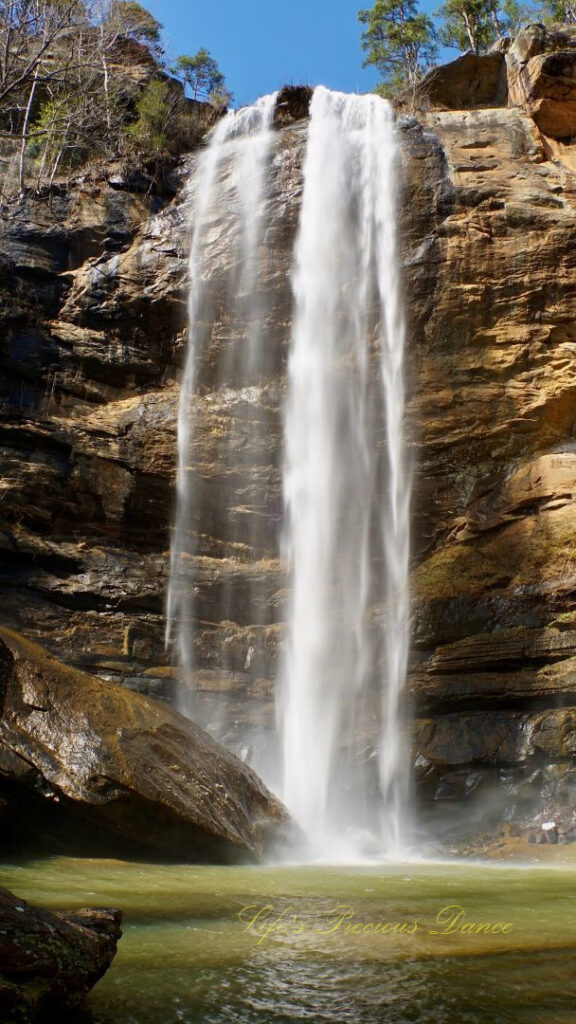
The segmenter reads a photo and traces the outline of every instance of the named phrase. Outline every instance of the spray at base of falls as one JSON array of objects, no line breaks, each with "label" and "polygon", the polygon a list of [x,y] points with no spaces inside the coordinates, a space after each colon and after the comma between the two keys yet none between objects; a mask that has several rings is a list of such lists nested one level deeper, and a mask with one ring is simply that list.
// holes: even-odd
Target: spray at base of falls
[{"label": "spray at base of falls", "polygon": [[[313,94],[303,174],[303,191],[292,273],[294,303],[285,410],[283,483],[285,515],[282,545],[291,583],[286,647],[277,688],[277,770],[265,773],[269,784],[281,777],[280,794],[308,838],[310,855],[330,860],[357,859],[369,852],[395,856],[405,853],[410,801],[409,740],[403,733],[402,698],[408,651],[408,576],[410,483],[405,464],[403,433],[404,387],[404,326],[398,269],[396,200],[399,158],[392,112],[388,102],[374,96],[347,96],[318,87]],[[211,290],[210,240],[217,209],[231,219],[239,265],[228,282],[228,316],[239,341],[223,355],[217,372],[220,389],[232,381],[257,382],[266,379],[266,339],[257,270],[265,223],[268,159],[272,150],[274,97],[267,97],[253,107],[228,116],[217,127],[197,169],[190,263],[190,338],[181,395],[178,430],[178,504],[171,558],[167,635],[177,645],[179,662],[188,679],[194,669],[193,644],[196,616],[189,556],[200,531],[201,501],[191,473],[197,369],[218,313]],[[227,191],[222,182],[227,173],[234,186]],[[197,707],[180,707],[198,718]],[[225,598],[220,619],[228,618]]]}]

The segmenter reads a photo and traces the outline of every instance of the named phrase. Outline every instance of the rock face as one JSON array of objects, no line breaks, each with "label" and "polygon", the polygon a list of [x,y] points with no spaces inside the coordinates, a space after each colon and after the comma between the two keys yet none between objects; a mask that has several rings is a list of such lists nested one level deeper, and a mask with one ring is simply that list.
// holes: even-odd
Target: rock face
[{"label": "rock face", "polygon": [[117,943],[121,935],[121,912],[113,909],[82,909],[75,913],[57,914],[29,905],[6,889],[0,889],[0,1019],[18,1024],[33,1024],[37,1020],[55,1019],[64,1012],[79,1006],[92,988],[107,970],[115,956]]},{"label": "rock face", "polygon": [[[0,387],[0,586],[3,622],[43,642],[68,663],[160,697],[172,696],[170,657],[164,650],[164,613],[176,462],[176,419],[180,376],[185,347],[187,284],[188,210],[184,191],[175,200],[118,189],[104,181],[77,182],[49,207],[28,197],[2,221],[6,266],[2,277],[4,333],[0,347],[3,381]],[[281,629],[284,581],[277,555],[282,503],[279,464],[283,371],[291,302],[289,268],[298,208],[305,125],[293,121],[308,106],[309,90],[288,90],[279,115],[283,123],[275,153],[270,227],[266,236],[268,327],[271,337],[269,379],[259,391],[232,380],[223,392],[215,384],[214,366],[231,342],[224,315],[202,368],[195,460],[211,522],[204,525],[195,572],[198,583],[199,627],[195,638],[200,670],[245,674],[247,684],[266,688],[274,674]],[[221,455],[228,448],[258,464],[256,486],[247,494],[240,476],[232,505],[222,502],[224,476],[233,472]],[[252,426],[260,416],[267,422],[267,443],[255,454]],[[226,223],[220,222],[215,235],[215,253],[228,264]],[[256,532],[246,525],[252,515],[258,518],[257,548],[248,540]],[[223,595],[231,591],[229,613],[222,621]],[[180,182],[185,182],[195,156],[181,168]],[[255,612],[247,605],[247,594],[253,595]]]},{"label": "rock face", "polygon": [[502,50],[480,55],[468,52],[446,65],[433,69],[427,74],[418,88],[416,97],[419,104],[456,110],[478,107],[502,106],[507,101],[507,82],[505,58]]},{"label": "rock face", "polygon": [[[185,317],[185,227],[183,211],[170,208],[170,197],[147,195],[86,178],[44,202],[28,196],[5,207],[0,220],[2,247],[0,286],[3,330],[0,345],[0,470],[2,502],[0,528],[0,581],[4,622],[50,639],[62,657],[105,671],[108,666],[120,679],[129,654],[144,672],[151,645],[162,662],[162,613],[165,584],[164,573],[174,460],[175,364]],[[181,244],[174,224],[175,218],[183,231]]]},{"label": "rock face", "polygon": [[[574,438],[576,279],[576,176],[563,164],[547,160],[545,145],[532,119],[518,109],[430,113],[426,120],[445,153],[444,215],[422,246],[428,266],[435,266],[434,290],[428,292],[428,318],[416,343],[410,416],[418,463],[414,504],[419,565],[414,572],[415,651],[411,690],[425,717],[416,726],[417,767],[423,791],[437,819],[457,801],[467,801],[472,816],[464,826],[491,830],[504,820],[525,828],[551,818],[559,822],[561,838],[574,834],[572,789],[576,774],[571,732],[576,696],[574,681],[575,478]],[[455,819],[464,822],[460,803]]]},{"label": "rock face", "polygon": [[549,31],[542,25],[533,25],[521,31],[507,53],[509,93],[511,103],[523,107],[533,118],[542,133],[555,139],[565,139],[576,135],[576,30],[568,28]]},{"label": "rock face", "polygon": [[[436,79],[427,111],[399,122],[404,152],[402,239],[410,330],[408,427],[414,454],[414,648],[410,688],[418,717],[414,752],[423,800],[433,817],[468,806],[474,829],[510,821],[522,828],[555,817],[563,837],[571,832],[575,765],[572,736],[576,631],[576,550],[573,527],[576,480],[576,148],[543,130],[535,92],[514,92],[540,62],[572,52],[571,38],[534,30],[481,61],[466,56]],[[1,591],[3,621],[39,639],[68,662],[147,693],[169,694],[173,675],[163,644],[163,620],[174,475],[178,384],[185,346],[187,227],[186,194],[150,197],[117,182],[80,181],[45,205],[27,198],[2,217],[0,441]],[[262,254],[270,356],[269,375],[258,388],[246,388],[239,375],[218,388],[214,368],[233,349],[224,303],[201,368],[193,469],[201,486],[201,542],[194,569],[198,613],[195,646],[201,690],[231,695],[238,723],[260,702],[272,723],[270,700],[282,637],[287,584],[278,554],[282,509],[279,465],[285,362],[291,315],[289,272],[301,190],[301,167],[308,91],[296,89],[283,98],[270,170],[270,207]],[[225,223],[217,222],[213,242],[220,268],[231,262]],[[264,418],[268,442],[258,448],[253,424]],[[174,191],[195,161],[193,155],[174,179]]]},{"label": "rock face", "polygon": [[255,774],[190,721],[163,704],[66,667],[42,649],[7,630],[0,630],[0,796],[4,805],[3,836],[16,845],[26,845],[26,840],[71,852],[144,855],[158,854],[178,861],[253,859],[261,855],[287,820],[283,807],[270,795]]}]

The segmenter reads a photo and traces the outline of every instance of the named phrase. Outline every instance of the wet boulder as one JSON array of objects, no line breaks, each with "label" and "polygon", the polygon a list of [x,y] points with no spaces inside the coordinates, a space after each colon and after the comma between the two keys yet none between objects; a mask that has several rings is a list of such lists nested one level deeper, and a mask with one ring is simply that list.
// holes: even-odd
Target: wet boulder
[{"label": "wet boulder", "polygon": [[83,909],[73,913],[53,913],[30,905],[6,889],[0,889],[0,1019],[18,1024],[32,1024],[37,1020],[58,1019],[59,1014],[78,1006],[109,967],[114,957],[120,935],[121,912],[114,909]]},{"label": "wet boulder", "polygon": [[0,628],[0,800],[4,800],[5,842],[73,854],[120,856],[154,856],[169,860],[223,862],[258,859],[289,823],[287,813],[253,771],[193,723],[168,706],[65,666],[43,649],[9,630]]}]

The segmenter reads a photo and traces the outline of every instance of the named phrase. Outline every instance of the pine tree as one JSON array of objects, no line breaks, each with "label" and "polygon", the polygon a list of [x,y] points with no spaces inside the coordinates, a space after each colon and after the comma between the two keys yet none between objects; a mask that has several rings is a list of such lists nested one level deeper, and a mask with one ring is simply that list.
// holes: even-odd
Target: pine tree
[{"label": "pine tree", "polygon": [[225,87],[225,81],[224,76],[220,70],[216,61],[205,48],[201,48],[194,56],[183,55],[178,57],[173,71],[190,89],[194,99],[202,98],[207,99],[224,91]]},{"label": "pine tree", "polygon": [[433,24],[427,15],[419,11],[416,0],[377,0],[373,8],[360,11],[358,16],[361,23],[366,26],[362,36],[362,48],[367,55],[363,66],[376,66],[382,75],[382,82],[378,89],[381,94],[391,96],[407,87],[414,88],[426,70],[433,64],[436,51]]},{"label": "pine tree", "polygon": [[546,6],[550,9],[552,18],[556,21],[566,24],[576,24],[576,2],[573,0],[549,0]]},{"label": "pine tree", "polygon": [[470,50],[478,54],[484,52],[501,36],[514,34],[522,24],[537,16],[537,11],[532,4],[523,4],[513,0],[447,0],[434,14],[441,22],[438,32],[438,38],[443,45],[462,51]]}]

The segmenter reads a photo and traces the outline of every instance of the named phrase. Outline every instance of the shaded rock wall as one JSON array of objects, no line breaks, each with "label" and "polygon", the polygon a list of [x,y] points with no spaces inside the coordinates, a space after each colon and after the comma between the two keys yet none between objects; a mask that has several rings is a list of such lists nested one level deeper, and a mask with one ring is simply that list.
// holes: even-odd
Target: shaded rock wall
[{"label": "shaded rock wall", "polygon": [[60,1016],[79,1006],[110,965],[115,955],[118,940],[121,936],[121,912],[115,909],[87,908],[71,913],[53,913],[30,905],[6,889],[0,889],[0,1010],[3,1020],[27,1024]]},{"label": "shaded rock wall", "polygon": [[0,338],[0,579],[3,621],[47,640],[66,659],[102,668],[110,661],[120,674],[127,656],[140,652],[145,663],[152,644],[157,661],[161,647],[167,537],[174,460],[176,389],[175,370],[185,326],[185,229],[181,207],[170,206],[170,198],[133,192],[113,175],[114,185],[87,177],[43,201],[29,196],[6,205],[1,211],[2,257],[0,284],[2,332]]}]

